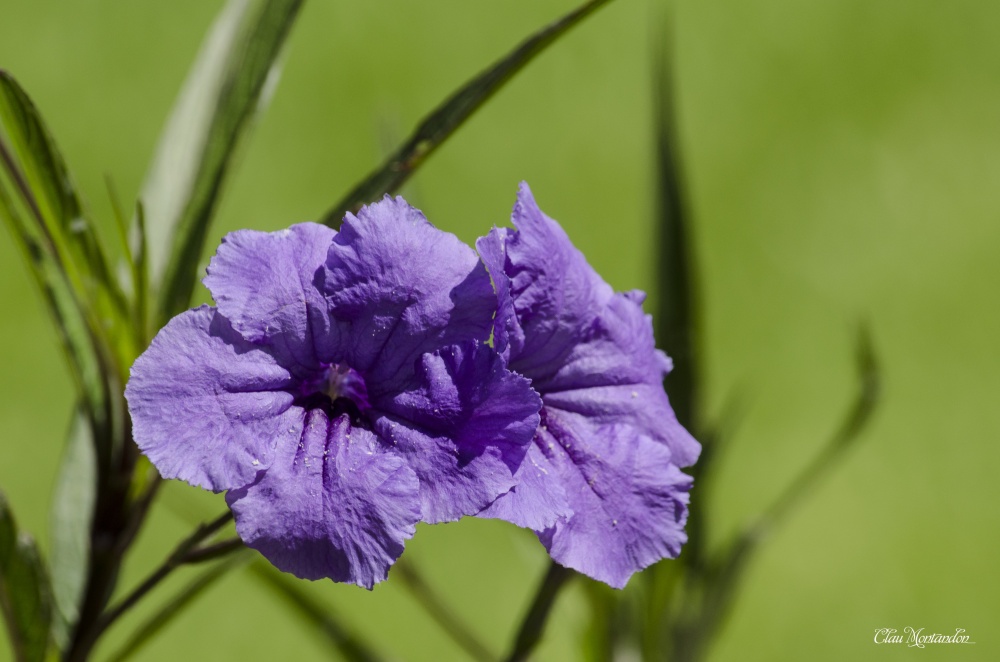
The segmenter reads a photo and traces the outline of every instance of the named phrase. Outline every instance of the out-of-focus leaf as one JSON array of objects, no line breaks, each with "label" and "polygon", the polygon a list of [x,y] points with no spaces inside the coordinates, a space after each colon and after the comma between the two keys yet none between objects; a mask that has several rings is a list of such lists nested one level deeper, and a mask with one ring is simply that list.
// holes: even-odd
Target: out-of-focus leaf
[{"label": "out-of-focus leaf", "polygon": [[112,347],[107,343],[108,330],[126,319],[124,299],[119,287],[108,271],[105,258],[93,229],[84,218],[65,165],[37,110],[27,95],[9,74],[0,69],[0,209],[40,288],[56,323],[79,393],[92,417],[100,419],[109,389],[107,378],[117,374]]},{"label": "out-of-focus leaf", "polygon": [[0,607],[6,623],[15,657],[18,662],[35,662],[44,660],[49,648],[52,611],[51,596],[47,572],[33,539],[26,534],[18,531],[16,522],[4,496],[0,491]]},{"label": "out-of-focus leaf", "polygon": [[288,575],[281,573],[269,565],[259,562],[251,566],[254,575],[268,588],[301,616],[306,624],[311,625],[326,637],[332,648],[340,657],[351,662],[376,662],[382,658],[362,640],[346,628],[331,612],[329,608],[323,605],[305,590],[299,581]]},{"label": "out-of-focus leaf", "polygon": [[235,149],[250,120],[266,102],[278,74],[276,61],[303,0],[230,0],[219,15],[194,64],[164,132],[142,194],[146,215],[151,283],[159,292],[159,322],[188,307],[205,238]]},{"label": "out-of-focus leaf", "polygon": [[78,620],[81,599],[85,590],[90,552],[90,534],[97,487],[97,468],[91,427],[82,412],[78,412],[72,423],[57,478],[50,516],[52,548],[50,559],[53,595],[56,611],[53,623],[53,636],[59,648],[64,649],[70,641],[73,627]]},{"label": "out-of-focus leaf", "polygon": [[80,285],[93,302],[101,295],[110,297],[120,313],[124,300],[121,291],[108,268],[108,263],[94,229],[85,217],[66,165],[53,139],[31,99],[7,72],[0,70],[0,121],[14,157],[29,199],[25,201],[44,224],[59,252],[66,255],[76,270],[72,275],[80,280]]},{"label": "out-of-focus leaf", "polygon": [[252,558],[252,552],[244,551],[232,556],[196,576],[182,590],[163,605],[138,628],[110,660],[112,662],[122,662],[137,653],[168,625],[187,605],[193,602],[230,571],[242,567]]},{"label": "out-of-focus leaf", "polygon": [[881,371],[868,325],[862,324],[859,329],[855,355],[859,386],[857,394],[842,423],[809,464],[766,510],[752,522],[711,560],[698,585],[703,594],[697,610],[688,609],[686,613],[674,615],[667,660],[685,662],[702,659],[709,644],[729,613],[748,570],[762,543],[793,509],[801,504],[805,495],[836,467],[846,451],[858,440],[869,424],[879,402],[881,389]]},{"label": "out-of-focus leaf", "polygon": [[385,194],[396,192],[421,164],[477,110],[538,55],[572,28],[611,0],[591,0],[527,38],[512,51],[462,86],[422,121],[407,141],[380,166],[350,191],[325,214],[322,222],[332,227],[338,227],[345,213],[359,209],[362,205],[378,199]]}]

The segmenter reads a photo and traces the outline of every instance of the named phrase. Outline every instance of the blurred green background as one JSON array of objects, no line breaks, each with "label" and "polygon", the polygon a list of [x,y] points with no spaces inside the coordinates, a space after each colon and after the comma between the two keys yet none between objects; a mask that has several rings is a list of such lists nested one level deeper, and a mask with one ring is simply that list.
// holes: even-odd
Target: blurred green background
[{"label": "blurred green background", "polygon": [[[861,442],[765,546],[712,653],[713,660],[999,659],[1000,574],[997,570],[1000,425],[1000,2],[916,0],[685,0],[674,5],[680,135],[702,272],[707,413],[711,417],[735,391],[747,405],[740,431],[722,456],[716,482],[692,498],[708,501],[714,542],[720,542],[773,498],[817,450],[852,398],[852,328],[861,316],[870,319],[885,375],[885,400]],[[468,240],[507,220],[519,179],[529,180],[543,208],[560,221],[597,269],[618,289],[644,288],[655,302],[652,57],[664,7],[644,0],[617,0],[543,55],[432,158],[405,192],[434,222]],[[215,237],[238,227],[273,229],[319,216],[443,97],[534,29],[573,7],[568,0],[508,0],[503,3],[311,0],[297,22],[274,103],[248,139],[220,210]],[[175,94],[221,1],[195,0],[165,2],[0,0],[0,65],[18,78],[45,115],[95,216],[111,230],[104,176],[112,178],[127,205],[137,192]],[[25,527],[47,542],[46,512],[73,396],[53,330],[8,234],[0,240],[0,483]],[[420,529],[406,552],[493,648],[504,649],[547,560],[532,535],[498,522],[470,520]],[[144,650],[141,660],[327,659],[325,644],[245,571],[229,576]],[[323,582],[309,590],[386,652],[406,660],[463,659],[396,581],[370,592]],[[169,485],[124,573],[122,586],[132,586],[197,520],[223,511],[223,499],[182,485]],[[587,613],[577,585],[562,596],[538,660],[575,660]],[[872,643],[875,628],[909,626],[940,632],[965,628],[977,645],[916,650]],[[138,618],[118,624],[96,657],[106,657]],[[187,574],[181,571],[156,597],[164,598]]]}]

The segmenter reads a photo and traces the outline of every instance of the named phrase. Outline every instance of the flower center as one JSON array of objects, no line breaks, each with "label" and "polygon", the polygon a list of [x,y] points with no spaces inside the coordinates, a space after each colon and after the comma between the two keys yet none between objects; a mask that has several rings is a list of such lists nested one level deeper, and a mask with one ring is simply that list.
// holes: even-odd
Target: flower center
[{"label": "flower center", "polygon": [[366,386],[364,380],[358,372],[345,365],[333,364],[327,370],[325,384],[319,390],[326,395],[334,402],[340,398],[345,398],[351,401],[362,411],[370,408]]},{"label": "flower center", "polygon": [[308,381],[301,386],[300,394],[296,399],[297,404],[307,409],[325,409],[331,420],[347,412],[352,421],[359,421],[363,413],[370,408],[366,385],[361,375],[350,367],[340,364],[332,364],[325,369],[317,379]]}]

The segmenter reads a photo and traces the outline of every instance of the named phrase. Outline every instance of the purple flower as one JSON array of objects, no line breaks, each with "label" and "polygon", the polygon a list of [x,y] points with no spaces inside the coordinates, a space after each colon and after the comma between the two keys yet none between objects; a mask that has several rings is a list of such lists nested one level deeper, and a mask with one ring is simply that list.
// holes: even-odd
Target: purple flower
[{"label": "purple flower", "polygon": [[441,523],[476,513],[514,485],[514,476],[538,423],[539,400],[525,379],[507,370],[503,359],[487,345],[496,299],[487,272],[472,249],[432,225],[401,198],[387,199],[347,216],[339,233],[317,224],[301,224],[279,232],[238,231],[227,236],[211,262],[205,282],[218,305],[184,312],[169,322],[133,366],[126,392],[136,441],[163,476],[226,494],[240,537],[281,569],[310,580],[325,577],[369,587],[383,579],[419,520]]},{"label": "purple flower", "polygon": [[495,228],[476,244],[494,281],[500,302],[494,324],[494,344],[514,371],[528,378],[542,398],[541,422],[525,460],[516,475],[519,484],[484,511],[480,516],[500,518],[534,530],[555,561],[615,587],[623,588],[632,574],[665,557],[676,557],[686,539],[684,528],[691,479],[678,469],[695,463],[701,447],[678,422],[662,386],[671,364],[667,356],[655,348],[650,317],[642,312],[643,292],[617,293],[594,271],[555,221],[540,211],[527,185],[522,183],[512,217],[516,230]]}]

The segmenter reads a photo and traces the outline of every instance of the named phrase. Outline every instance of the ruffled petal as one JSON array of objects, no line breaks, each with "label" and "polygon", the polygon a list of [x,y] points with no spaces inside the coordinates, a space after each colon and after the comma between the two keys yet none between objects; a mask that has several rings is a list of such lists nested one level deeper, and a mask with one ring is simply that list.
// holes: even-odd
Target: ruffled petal
[{"label": "ruffled petal", "polygon": [[372,416],[376,432],[403,455],[420,479],[422,519],[430,523],[449,521],[477,513],[514,485],[513,474],[521,464],[538,423],[541,401],[524,378],[507,370],[503,360],[489,347],[474,341],[448,347],[422,357],[408,387],[399,392],[372,399]]},{"label": "ruffled petal", "polygon": [[293,396],[284,390],[293,382],[290,374],[269,354],[246,342],[214,308],[203,306],[176,316],[159,332],[147,350],[134,363],[125,392],[137,444],[165,478],[179,478],[191,484],[216,492],[244,486],[253,481],[258,471],[269,467],[275,446],[299,438],[304,412],[293,404]]},{"label": "ruffled petal", "polygon": [[670,367],[667,357],[655,348],[651,317],[643,313],[641,306],[642,293],[615,294],[591,323],[587,337],[570,350],[563,364],[549,372],[547,377],[533,381],[533,387],[542,393],[546,406],[587,416],[595,424],[623,424],[635,427],[637,432],[667,445],[676,466],[685,467],[694,464],[700,453],[700,445],[677,420],[663,387],[663,380]]},{"label": "ruffled petal", "polygon": [[571,517],[572,512],[559,475],[552,465],[537,435],[534,442],[529,448],[524,459],[514,476],[515,484],[511,490],[497,498],[493,503],[476,516],[484,518],[501,519],[522,527],[537,531],[546,529],[554,525],[558,519]]},{"label": "ruffled petal", "polygon": [[555,560],[618,588],[635,572],[664,557],[675,557],[686,538],[683,529],[691,480],[677,468],[694,464],[701,450],[697,441],[679,424],[663,389],[663,379],[672,367],[667,356],[655,347],[651,318],[642,311],[643,294],[637,291],[615,294],[573,245],[559,225],[539,209],[528,187],[522,183],[512,217],[516,231],[494,230],[476,244],[493,280],[498,299],[493,341],[508,359],[510,369],[529,378],[543,400],[542,421],[516,486],[482,513],[486,517],[497,517],[535,529]]},{"label": "ruffled petal", "polygon": [[510,280],[511,294],[520,331],[510,336],[510,367],[534,381],[546,378],[563,364],[573,347],[587,338],[590,322],[600,313],[614,292],[590,266],[580,251],[574,247],[561,227],[539,209],[527,185],[522,182],[511,219],[518,230],[508,234],[504,243],[506,250],[505,273]]},{"label": "ruffled petal", "polygon": [[316,285],[317,275],[325,261],[328,250],[336,233],[325,226],[313,223],[302,223],[280,231],[270,233],[248,230],[234,231],[225,237],[211,261],[204,282],[211,292],[219,310],[247,341],[276,345],[292,369],[298,364],[307,370],[315,368],[318,353],[326,361],[336,342],[331,333],[325,298]]},{"label": "ruffled petal", "polygon": [[582,417],[547,414],[539,437],[549,454],[550,464],[564,487],[573,514],[538,534],[555,561],[616,588],[623,588],[633,574],[663,558],[676,558],[687,538],[684,531],[691,480],[676,467],[667,448],[625,426],[592,426]]},{"label": "ruffled petal", "polygon": [[343,342],[343,354],[337,358],[363,374],[370,389],[389,391],[412,374],[416,360],[424,353],[452,343],[475,339],[484,341],[489,337],[496,300],[488,275],[474,251],[451,234],[435,229],[419,211],[409,206],[402,198],[386,198],[382,201],[362,208],[357,217],[348,214],[328,253],[323,282],[330,310]]},{"label": "ruffled petal", "polygon": [[275,567],[305,579],[327,578],[369,588],[386,578],[389,568],[402,553],[405,541],[413,536],[420,513],[417,477],[402,458],[384,448],[370,431],[351,425],[346,415],[330,421],[322,410],[311,410],[300,440],[280,448],[270,468],[248,487],[228,492],[226,498],[235,516],[237,532],[247,545],[261,552]]}]

